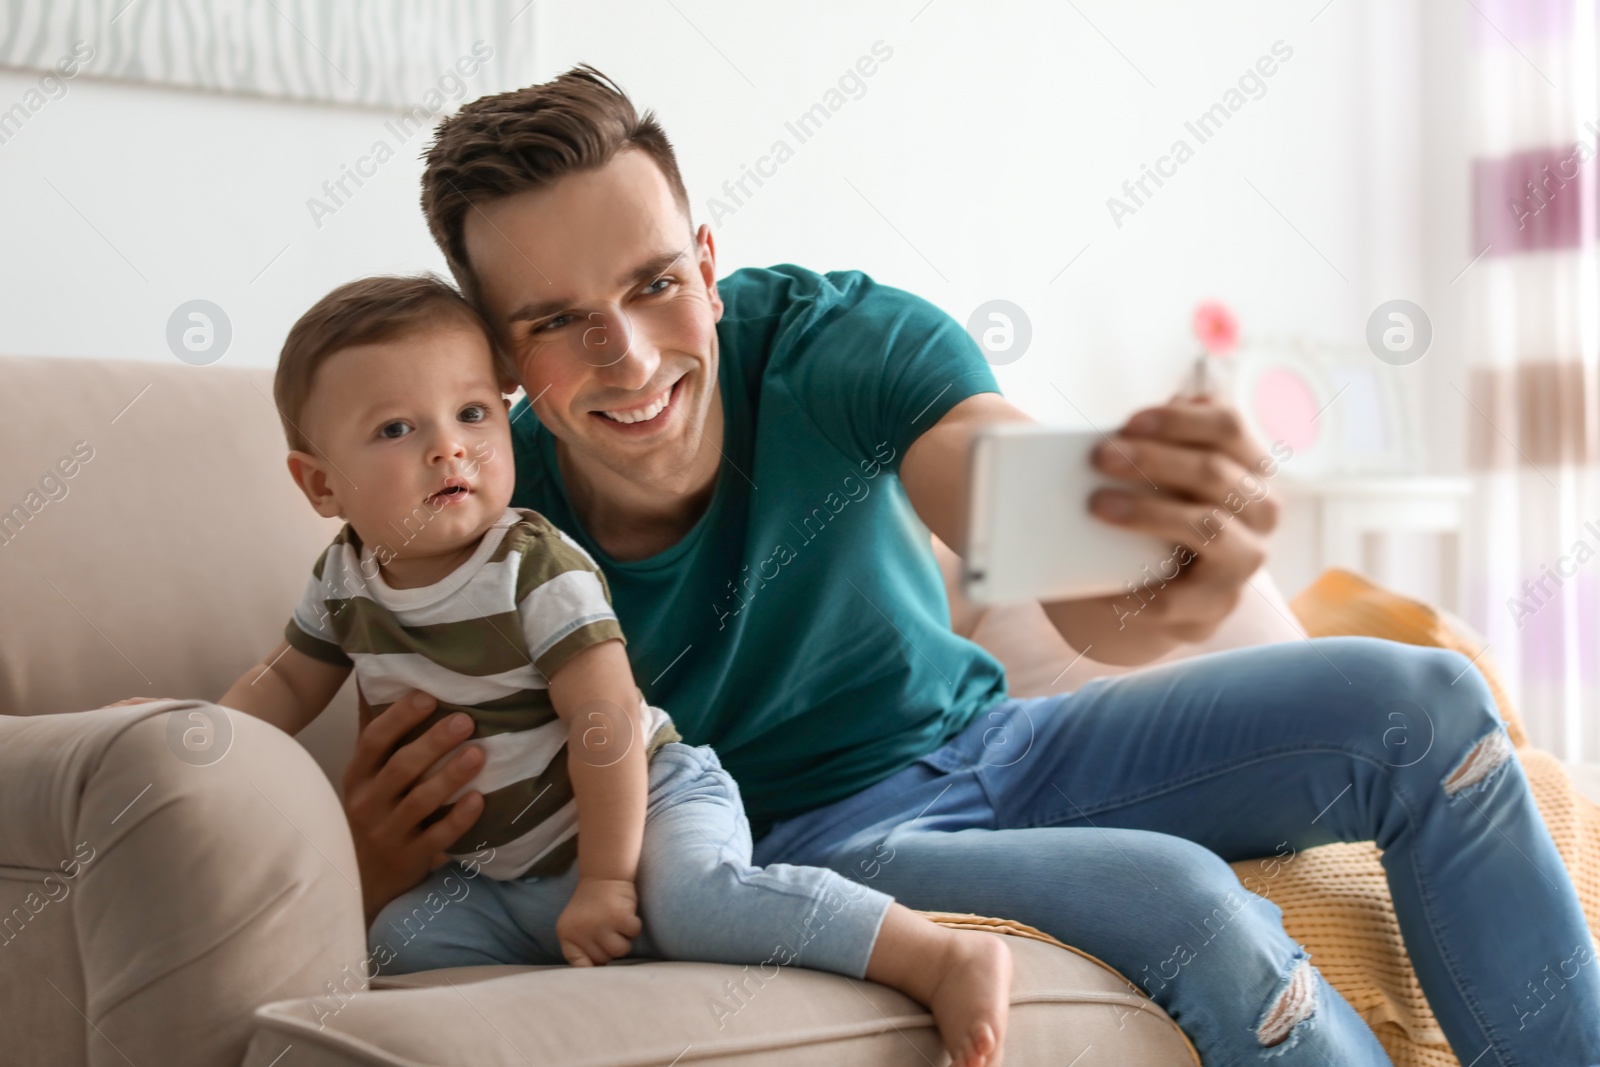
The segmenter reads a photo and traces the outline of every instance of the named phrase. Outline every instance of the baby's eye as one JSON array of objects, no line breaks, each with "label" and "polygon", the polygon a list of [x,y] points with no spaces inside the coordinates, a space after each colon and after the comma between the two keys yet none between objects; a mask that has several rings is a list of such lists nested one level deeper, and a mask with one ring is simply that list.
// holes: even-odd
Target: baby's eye
[{"label": "baby's eye", "polygon": [[379,435],[386,439],[398,439],[406,435],[410,429],[404,422],[396,421],[385,424],[380,428]]},{"label": "baby's eye", "polygon": [[472,404],[463,409],[458,416],[462,421],[472,423],[481,422],[488,418],[488,409],[482,404]]}]

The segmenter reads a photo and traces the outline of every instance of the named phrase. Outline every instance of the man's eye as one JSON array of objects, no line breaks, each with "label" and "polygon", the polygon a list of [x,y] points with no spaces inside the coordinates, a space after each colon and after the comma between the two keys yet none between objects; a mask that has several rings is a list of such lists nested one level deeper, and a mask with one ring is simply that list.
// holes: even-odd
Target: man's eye
[{"label": "man's eye", "polygon": [[544,332],[556,330],[568,324],[572,321],[572,316],[563,314],[556,317],[542,324],[532,332]]},{"label": "man's eye", "polygon": [[384,425],[379,432],[380,436],[387,439],[397,439],[406,435],[409,431],[409,427],[404,422],[396,421]]},{"label": "man's eye", "polygon": [[462,421],[472,423],[483,422],[488,416],[488,410],[484,405],[475,404],[465,407],[458,416]]},{"label": "man's eye", "polygon": [[666,288],[676,284],[676,280],[669,277],[663,277],[653,282],[647,287],[646,292],[650,294],[658,294],[666,291]]}]

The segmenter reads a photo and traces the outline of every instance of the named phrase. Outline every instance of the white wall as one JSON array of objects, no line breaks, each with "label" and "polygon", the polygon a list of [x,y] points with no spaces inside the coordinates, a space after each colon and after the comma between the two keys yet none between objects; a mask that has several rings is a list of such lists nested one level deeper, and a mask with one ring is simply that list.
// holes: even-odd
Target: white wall
[{"label": "white wall", "polygon": [[[1450,77],[1450,58],[1430,41],[1457,18],[1381,0],[1185,3],[899,1],[876,6],[836,0],[786,8],[705,0],[538,2],[533,70],[542,79],[582,60],[598,65],[659,114],[676,144],[699,222],[710,218],[706,200],[766,153],[786,128],[880,40],[893,54],[796,154],[716,228],[721,268],[792,261],[820,270],[856,268],[930,298],[964,322],[979,302],[1001,297],[1024,307],[1034,326],[1029,354],[997,372],[1008,395],[1040,418],[1105,425],[1172,392],[1191,354],[1188,313],[1204,297],[1228,300],[1249,335],[1297,335],[1360,344],[1369,311],[1390,297],[1449,301],[1448,276],[1465,263],[1464,213],[1449,199],[1466,179],[1449,131],[1435,131],[1434,113],[1458,106],[1431,76]],[[0,352],[168,359],[165,320],[178,303],[201,296],[224,307],[235,327],[228,363],[270,364],[293,318],[332,285],[367,272],[443,269],[417,208],[420,136],[318,229],[305,203],[382,134],[386,113],[147,89],[79,78],[0,150],[0,195],[7,239],[0,247]],[[1294,56],[1119,229],[1105,203],[1188,132],[1184,129],[1281,39]],[[1274,569],[1291,592],[1311,576],[1307,544],[1278,545]],[[0,109],[21,96],[34,77],[0,72]],[[471,80],[473,94],[497,87],[493,68]]]},{"label": "white wall", "polygon": [[[937,301],[961,320],[986,298],[1009,298],[1029,312],[1035,328],[1033,352],[1001,373],[1041,414],[1074,418],[1052,382],[1092,417],[1112,418],[1167,387],[1190,350],[1187,314],[1207,295],[1230,300],[1250,332],[1359,338],[1370,308],[1407,280],[1415,234],[1395,232],[1374,201],[1392,192],[1413,198],[1419,145],[1405,143],[1398,159],[1374,140],[1374,122],[1414,114],[1415,94],[1389,23],[1406,21],[1383,6],[1341,0],[1310,23],[1318,4],[1080,3],[1092,26],[1068,4],[911,1],[865,15],[839,4],[810,5],[776,19],[765,7],[720,8],[692,1],[640,10],[622,33],[622,2],[551,8],[543,16],[538,69],[547,75],[583,58],[595,62],[655,106],[676,136],[696,207],[749,164],[878,39],[894,49],[859,100],[851,101],[717,232],[726,266],[793,260],[817,268],[858,267]],[[1119,230],[1105,202],[1158,155],[1280,38],[1295,52],[1252,100]],[[1384,74],[1376,103],[1369,99],[1368,79]],[[1390,46],[1374,58],[1373,32]]]},{"label": "white wall", "polygon": [[[289,326],[308,305],[335,285],[362,274],[446,269],[426,230],[418,203],[421,152],[430,134],[398,126],[399,112],[294,103],[138,86],[89,78],[92,61],[61,98],[49,100],[0,146],[0,193],[6,238],[0,246],[0,351],[17,354],[172,360],[166,340],[167,318],[178,305],[199,297],[219,305],[232,321],[233,341],[223,363],[271,366]],[[37,74],[4,70],[0,75],[0,111],[37,86]],[[471,96],[498,89],[508,57],[497,57],[465,82]],[[348,196],[330,197],[322,185],[343,178]],[[314,216],[307,203],[315,196],[335,212]],[[395,155],[380,164],[373,148],[382,140]],[[358,186],[345,173],[356,165],[371,175]],[[418,101],[431,86],[416,86]]]}]

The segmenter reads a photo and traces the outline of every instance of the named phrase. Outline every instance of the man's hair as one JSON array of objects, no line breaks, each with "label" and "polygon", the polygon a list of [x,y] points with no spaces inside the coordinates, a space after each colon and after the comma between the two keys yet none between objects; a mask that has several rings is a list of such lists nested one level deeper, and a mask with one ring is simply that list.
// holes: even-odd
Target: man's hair
[{"label": "man's hair", "polygon": [[427,153],[421,202],[430,230],[463,292],[473,301],[482,297],[464,247],[463,234],[467,215],[476,205],[519,192],[547,187],[568,174],[601,168],[627,148],[642,151],[657,164],[686,215],[690,214],[687,194],[670,142],[650,110],[640,116],[631,100],[610,78],[585,63],[548,82],[478,99],[439,123],[434,141]]},{"label": "man's hair", "polygon": [[326,360],[343,349],[392,339],[420,331],[451,319],[484,335],[494,355],[496,374],[503,385],[517,380],[486,322],[455,288],[435,274],[413,276],[377,276],[346,283],[329,292],[300,317],[289,332],[280,355],[274,383],[274,398],[291,451],[314,452],[303,430],[304,410],[312,391],[315,374]]}]

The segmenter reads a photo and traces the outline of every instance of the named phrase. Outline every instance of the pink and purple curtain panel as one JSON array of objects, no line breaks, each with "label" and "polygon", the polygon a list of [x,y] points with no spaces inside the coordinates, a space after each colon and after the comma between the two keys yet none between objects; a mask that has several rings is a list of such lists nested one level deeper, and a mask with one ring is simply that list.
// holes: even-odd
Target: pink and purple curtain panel
[{"label": "pink and purple curtain panel", "polygon": [[1591,0],[1475,0],[1469,17],[1472,79],[1472,244],[1465,255],[1483,258],[1461,281],[1471,289],[1463,336],[1470,383],[1465,407],[1467,464],[1477,482],[1477,514],[1466,539],[1469,566],[1468,612],[1480,624],[1495,659],[1505,667],[1536,744],[1571,760],[1600,761],[1600,429],[1596,371],[1600,342],[1600,88],[1597,84],[1596,4]]}]

